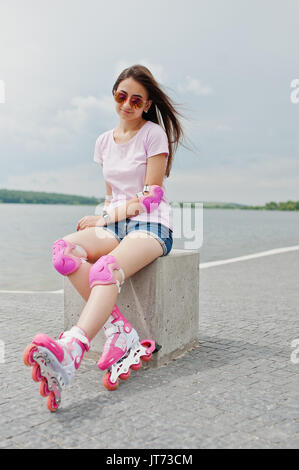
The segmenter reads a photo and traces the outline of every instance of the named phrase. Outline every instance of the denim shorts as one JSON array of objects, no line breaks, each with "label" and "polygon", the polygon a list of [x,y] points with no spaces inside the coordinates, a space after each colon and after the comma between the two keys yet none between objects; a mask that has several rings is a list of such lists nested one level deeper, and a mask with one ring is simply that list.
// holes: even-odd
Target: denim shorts
[{"label": "denim shorts", "polygon": [[166,226],[160,223],[154,222],[146,222],[134,220],[128,218],[120,221],[114,222],[106,226],[100,227],[114,234],[119,242],[129,233],[135,231],[146,232],[150,234],[159,241],[161,245],[164,253],[160,256],[165,256],[171,251],[173,243],[172,230]]}]

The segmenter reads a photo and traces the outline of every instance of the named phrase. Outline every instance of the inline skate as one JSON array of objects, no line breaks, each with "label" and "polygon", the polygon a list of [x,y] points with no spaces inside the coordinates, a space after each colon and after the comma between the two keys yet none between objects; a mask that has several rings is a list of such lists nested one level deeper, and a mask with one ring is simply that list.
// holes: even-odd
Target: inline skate
[{"label": "inline skate", "polygon": [[102,370],[107,370],[102,379],[105,387],[109,390],[117,390],[119,383],[119,379],[124,380],[128,380],[131,374],[131,370],[139,370],[142,365],[142,361],[149,362],[156,347],[155,342],[151,340],[147,340],[139,341],[139,337],[136,331],[128,321],[121,313],[116,304],[109,318],[104,326],[104,331],[107,338],[102,354],[98,362],[98,368]]},{"label": "inline skate", "polygon": [[37,334],[33,339],[32,343],[28,345],[24,352],[23,358],[25,365],[32,367],[32,379],[36,382],[40,382],[40,395],[47,398],[47,407],[52,412],[56,412],[61,403],[61,392],[72,380],[76,371],[80,366],[84,353],[90,349],[90,342],[83,330],[75,326],[71,330],[61,333],[58,340],[55,340],[45,334]]}]

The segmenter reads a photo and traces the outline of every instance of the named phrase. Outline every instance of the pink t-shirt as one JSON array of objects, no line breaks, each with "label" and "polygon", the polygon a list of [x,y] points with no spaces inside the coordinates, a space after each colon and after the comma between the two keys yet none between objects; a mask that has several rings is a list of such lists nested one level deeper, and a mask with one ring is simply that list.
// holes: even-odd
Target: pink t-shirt
[{"label": "pink t-shirt", "polygon": [[[105,181],[111,186],[113,197],[109,207],[115,207],[124,203],[131,198],[136,198],[136,193],[142,191],[145,183],[147,159],[156,155],[165,153],[165,170],[166,170],[169,151],[167,135],[163,128],[158,124],[151,121],[147,121],[131,140],[123,144],[117,144],[113,138],[114,129],[105,132],[98,137],[95,144],[94,161],[102,165]],[[166,198],[165,183],[165,172],[162,186],[164,193],[163,198],[158,208],[149,213],[145,212],[130,218],[137,221],[158,222],[173,230],[172,209]]]}]

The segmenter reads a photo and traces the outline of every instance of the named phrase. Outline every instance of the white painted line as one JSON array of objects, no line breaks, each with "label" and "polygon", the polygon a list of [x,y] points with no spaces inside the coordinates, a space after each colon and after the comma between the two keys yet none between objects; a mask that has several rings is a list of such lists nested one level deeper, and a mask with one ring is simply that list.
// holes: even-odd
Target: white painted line
[{"label": "white painted line", "polygon": [[5,103],[5,84],[4,80],[0,80],[0,103],[3,104]]},{"label": "white painted line", "polygon": [[[222,260],[204,263],[200,263],[200,269],[203,269],[216,266],[228,264],[236,262],[268,256],[278,254],[294,251],[299,251],[299,245],[294,245],[296,246],[285,247],[256,253],[249,255]],[[0,294],[3,293],[11,293],[32,294],[51,294],[49,293],[58,294],[64,294],[64,289],[53,291],[28,291],[6,290],[0,290]]]},{"label": "white painted line", "polygon": [[216,261],[203,263],[200,263],[200,269],[203,269],[226,264],[242,261],[273,255],[278,254],[299,250],[299,245],[295,245],[297,246],[293,246],[275,249],[270,250],[243,256],[234,258]]},{"label": "white painted line", "polygon": [[51,291],[31,291],[27,290],[23,291],[13,290],[0,290],[0,293],[5,293],[28,294],[52,294],[50,293],[57,294],[63,294],[64,290],[62,288],[61,290]]}]

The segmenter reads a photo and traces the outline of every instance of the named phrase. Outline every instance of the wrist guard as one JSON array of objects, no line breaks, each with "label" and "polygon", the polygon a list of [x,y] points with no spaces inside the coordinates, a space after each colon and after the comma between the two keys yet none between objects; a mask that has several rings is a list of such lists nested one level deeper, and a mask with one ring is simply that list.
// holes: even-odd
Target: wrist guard
[{"label": "wrist guard", "polygon": [[[143,191],[144,192],[140,192],[136,193],[136,195],[138,199],[140,204],[142,204],[145,209],[147,213],[149,213],[157,209],[161,202],[163,197],[164,193],[163,189],[158,185],[145,185]],[[145,195],[144,194],[145,192],[149,193]]]}]

